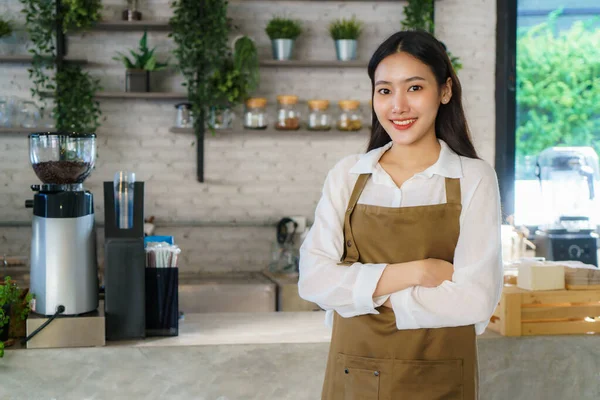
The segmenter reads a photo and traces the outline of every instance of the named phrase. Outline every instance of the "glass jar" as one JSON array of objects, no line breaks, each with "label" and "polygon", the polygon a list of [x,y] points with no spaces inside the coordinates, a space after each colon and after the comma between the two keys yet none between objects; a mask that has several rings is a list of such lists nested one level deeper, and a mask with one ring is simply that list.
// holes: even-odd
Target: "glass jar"
[{"label": "glass jar", "polygon": [[359,131],[362,127],[362,117],[359,110],[360,102],[355,100],[343,100],[338,102],[341,112],[338,118],[337,124],[337,128],[342,131]]},{"label": "glass jar", "polygon": [[194,123],[192,115],[192,104],[188,102],[183,102],[175,105],[176,110],[176,128],[192,128]]},{"label": "glass jar", "polygon": [[331,129],[331,115],[327,111],[329,105],[329,101],[325,100],[308,100],[309,112],[307,125],[309,130],[320,131],[327,131]]},{"label": "glass jar", "polygon": [[244,128],[247,129],[262,130],[267,128],[268,122],[266,108],[267,102],[267,98],[250,98],[245,102],[244,124]]},{"label": "glass jar", "polygon": [[282,95],[277,97],[278,103],[277,120],[274,127],[278,130],[298,130],[300,126],[300,114],[297,107],[298,96],[292,95]]}]

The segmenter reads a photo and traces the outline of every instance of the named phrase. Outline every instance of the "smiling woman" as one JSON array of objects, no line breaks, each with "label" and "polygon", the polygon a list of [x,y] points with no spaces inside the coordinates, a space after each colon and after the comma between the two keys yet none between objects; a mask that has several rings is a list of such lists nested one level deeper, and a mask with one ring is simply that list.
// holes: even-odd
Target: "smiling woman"
[{"label": "smiling woman", "polygon": [[476,335],[483,333],[499,299],[502,287],[499,192],[495,172],[491,166],[478,158],[470,138],[461,99],[461,86],[442,44],[427,32],[403,31],[392,35],[375,52],[367,68],[372,84],[373,124],[367,153],[343,158],[328,174],[312,227],[301,248],[299,295],[326,310],[326,322],[333,330],[321,399],[374,398],[406,397],[414,400],[478,398],[478,366]]}]

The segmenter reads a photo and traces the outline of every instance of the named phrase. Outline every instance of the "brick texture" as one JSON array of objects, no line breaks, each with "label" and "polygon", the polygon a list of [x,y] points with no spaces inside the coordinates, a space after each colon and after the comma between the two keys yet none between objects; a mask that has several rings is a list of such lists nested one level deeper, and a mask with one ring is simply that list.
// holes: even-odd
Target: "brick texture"
[{"label": "brick texture", "polygon": [[[205,184],[196,181],[195,138],[191,135],[169,133],[175,118],[174,101],[120,100],[102,100],[104,120],[97,134],[98,157],[96,167],[85,186],[95,194],[97,221],[103,222],[102,181],[111,180],[115,171],[134,170],[138,179],[146,182],[146,216],[154,215],[161,226],[159,233],[173,233],[185,251],[184,264],[189,271],[225,271],[262,269],[268,260],[276,220],[287,215],[302,215],[311,221],[326,172],[344,155],[365,150],[368,132],[346,134],[335,132],[316,134],[257,132],[239,130],[207,136],[205,143]],[[405,2],[230,1],[229,13],[238,29],[231,35],[248,34],[255,39],[262,57],[270,58],[270,43],[263,29],[272,15],[291,15],[303,21],[305,32],[297,42],[294,55],[299,59],[335,59],[334,45],[327,32],[328,22],[335,18],[355,15],[365,23],[365,31],[359,42],[359,58],[367,60],[380,42],[399,28]],[[465,67],[460,73],[468,115],[477,149],[485,160],[494,161],[494,136],[495,0],[443,0],[436,3],[437,34],[462,61]],[[23,207],[24,200],[33,196],[28,186],[38,182],[29,164],[26,135],[1,135],[0,140],[0,223],[22,225],[11,228],[0,226],[0,253],[28,253],[31,212]],[[336,100],[355,98],[366,104],[370,96],[370,82],[364,68],[266,68],[261,68],[261,84],[256,94],[267,97],[272,111],[277,94],[294,93],[304,100],[320,97],[332,100],[332,113],[337,113]],[[88,59],[90,73],[100,79],[104,90],[124,91],[124,68],[112,59],[116,52],[136,47],[141,33],[121,32],[90,32],[68,37],[69,56]],[[0,96],[30,97],[26,65],[0,64]],[[182,91],[181,78],[174,71],[158,72],[152,78],[152,91]],[[171,13],[167,0],[142,1],[144,19],[168,19]],[[167,58],[174,46],[165,32],[150,32],[149,45],[158,47],[159,58]],[[104,18],[117,18],[124,4],[122,0],[106,0]],[[7,0],[0,12],[17,16],[21,5],[17,0]],[[367,105],[362,111],[367,118],[371,115]]]}]

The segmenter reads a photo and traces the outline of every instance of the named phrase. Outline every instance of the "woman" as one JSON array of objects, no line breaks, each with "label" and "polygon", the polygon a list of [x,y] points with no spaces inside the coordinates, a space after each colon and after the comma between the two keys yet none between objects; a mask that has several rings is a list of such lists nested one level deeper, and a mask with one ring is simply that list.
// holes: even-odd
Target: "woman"
[{"label": "woman", "polygon": [[497,180],[493,167],[478,158],[471,140],[461,101],[461,86],[441,43],[428,33],[402,31],[388,38],[374,53],[367,70],[372,83],[373,125],[367,154],[345,157],[328,173],[310,233],[301,247],[299,291],[302,298],[316,303],[326,310],[326,323],[334,328],[321,399],[395,399],[428,400],[476,399],[478,387],[476,335],[483,332],[499,300],[502,284],[500,229],[501,219]]}]

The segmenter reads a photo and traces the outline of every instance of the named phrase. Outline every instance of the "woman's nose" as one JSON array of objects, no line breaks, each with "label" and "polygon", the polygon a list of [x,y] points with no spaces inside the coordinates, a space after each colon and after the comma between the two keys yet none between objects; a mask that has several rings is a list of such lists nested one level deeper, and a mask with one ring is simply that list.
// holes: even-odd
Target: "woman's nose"
[{"label": "woman's nose", "polygon": [[409,107],[407,99],[404,93],[398,93],[394,96],[393,101],[393,111],[399,113],[405,112],[409,110]]}]

